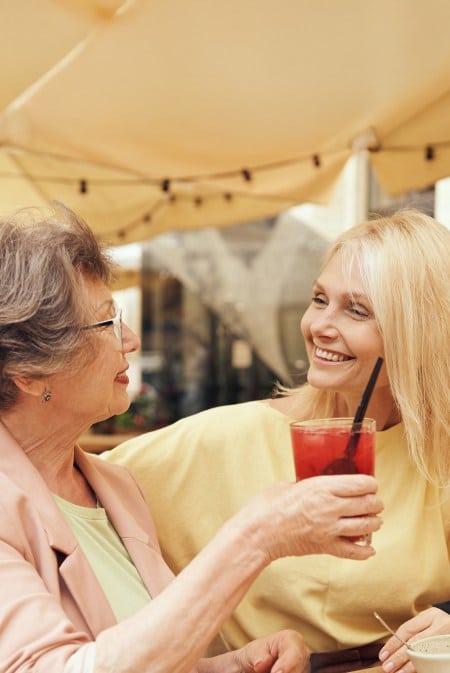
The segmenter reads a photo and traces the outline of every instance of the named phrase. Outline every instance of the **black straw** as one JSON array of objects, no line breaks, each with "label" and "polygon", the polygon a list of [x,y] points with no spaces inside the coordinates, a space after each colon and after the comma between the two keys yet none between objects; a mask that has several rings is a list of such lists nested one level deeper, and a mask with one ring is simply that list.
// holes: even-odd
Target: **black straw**
[{"label": "black straw", "polygon": [[359,432],[377,379],[383,363],[383,357],[378,357],[356,412],[352,423],[351,432],[345,452],[347,456],[353,456],[356,450],[360,437]]}]

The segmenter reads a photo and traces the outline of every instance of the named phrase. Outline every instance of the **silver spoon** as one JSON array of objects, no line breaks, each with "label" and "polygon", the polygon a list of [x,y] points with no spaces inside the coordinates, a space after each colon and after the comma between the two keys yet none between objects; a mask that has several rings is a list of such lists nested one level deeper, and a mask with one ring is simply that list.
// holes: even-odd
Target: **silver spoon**
[{"label": "silver spoon", "polygon": [[414,649],[414,647],[410,644],[409,644],[397,635],[393,630],[375,610],[373,613],[376,619],[398,640],[405,646],[409,649]]}]

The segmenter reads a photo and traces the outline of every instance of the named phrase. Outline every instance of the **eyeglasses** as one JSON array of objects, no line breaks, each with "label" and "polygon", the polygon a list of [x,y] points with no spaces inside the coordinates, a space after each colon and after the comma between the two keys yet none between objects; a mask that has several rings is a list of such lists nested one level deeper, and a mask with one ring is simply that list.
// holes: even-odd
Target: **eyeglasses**
[{"label": "eyeglasses", "polygon": [[122,311],[114,301],[113,305],[115,312],[115,314],[113,318],[108,319],[87,325],[81,329],[91,329],[104,326],[112,325],[114,333],[116,337],[119,341],[122,347]]}]

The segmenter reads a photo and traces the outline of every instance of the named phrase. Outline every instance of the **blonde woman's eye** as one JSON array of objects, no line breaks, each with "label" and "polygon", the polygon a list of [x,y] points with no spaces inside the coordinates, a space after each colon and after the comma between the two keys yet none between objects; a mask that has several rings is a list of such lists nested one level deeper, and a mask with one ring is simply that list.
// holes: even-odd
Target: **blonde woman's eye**
[{"label": "blonde woman's eye", "polygon": [[320,295],[316,295],[312,297],[312,303],[313,303],[319,306],[323,306],[326,305],[326,302],[324,298]]},{"label": "blonde woman's eye", "polygon": [[361,319],[369,318],[369,314],[367,310],[362,307],[358,305],[354,305],[350,306],[349,311],[355,316]]}]

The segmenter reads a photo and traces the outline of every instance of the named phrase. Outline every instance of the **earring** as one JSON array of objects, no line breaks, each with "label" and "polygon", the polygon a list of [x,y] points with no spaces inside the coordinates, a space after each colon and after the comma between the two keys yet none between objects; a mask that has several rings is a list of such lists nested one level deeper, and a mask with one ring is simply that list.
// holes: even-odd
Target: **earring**
[{"label": "earring", "polygon": [[51,391],[46,388],[45,388],[42,393],[41,396],[41,401],[44,403],[48,402],[52,399],[52,395]]}]

